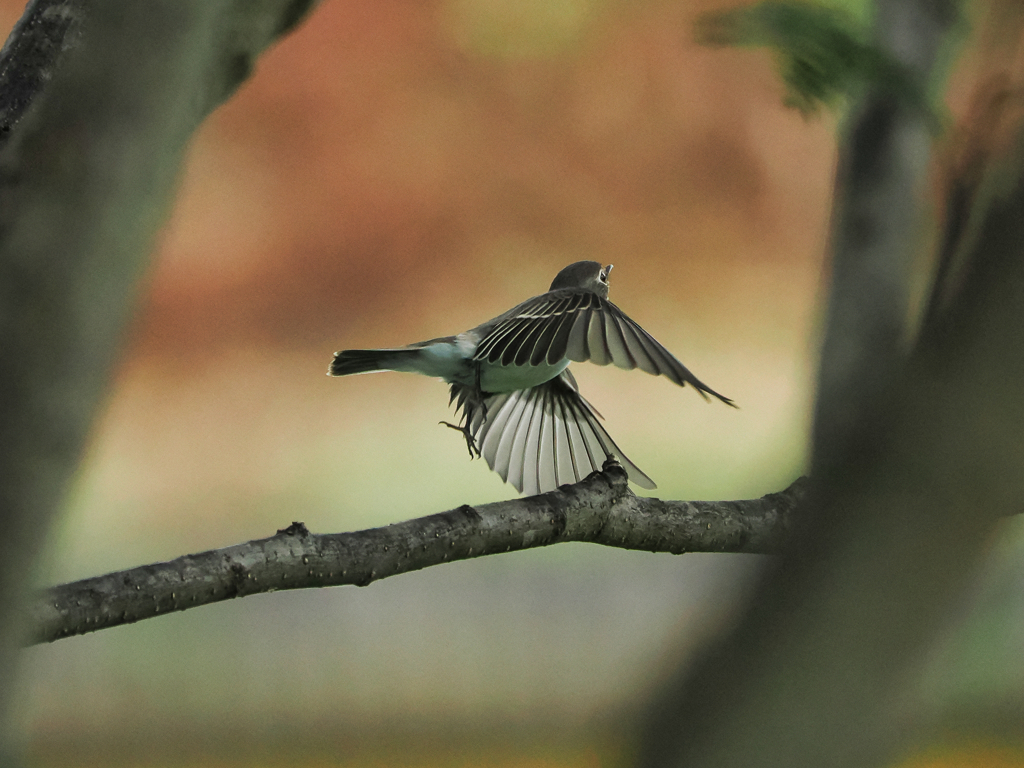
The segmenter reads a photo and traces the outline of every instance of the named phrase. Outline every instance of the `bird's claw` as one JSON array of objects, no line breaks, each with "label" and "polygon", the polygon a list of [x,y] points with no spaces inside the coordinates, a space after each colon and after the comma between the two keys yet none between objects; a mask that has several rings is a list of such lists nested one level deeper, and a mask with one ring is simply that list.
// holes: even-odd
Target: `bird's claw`
[{"label": "bird's claw", "polygon": [[468,424],[464,425],[458,425],[443,421],[438,422],[461,433],[466,441],[471,460],[482,456]]}]

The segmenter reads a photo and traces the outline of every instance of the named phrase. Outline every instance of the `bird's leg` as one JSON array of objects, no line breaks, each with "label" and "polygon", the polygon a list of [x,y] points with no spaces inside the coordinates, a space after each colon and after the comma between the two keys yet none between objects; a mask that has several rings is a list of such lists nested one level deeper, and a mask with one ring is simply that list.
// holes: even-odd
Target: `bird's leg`
[{"label": "bird's leg", "polygon": [[602,466],[602,472],[607,472],[611,468],[617,466],[621,469],[622,467],[620,462],[615,454],[607,453],[606,458]]},{"label": "bird's leg", "polygon": [[473,436],[470,427],[470,420],[467,412],[463,417],[462,422],[458,425],[450,423],[446,421],[440,421],[439,423],[462,433],[466,441],[470,457],[472,459],[482,456]]},{"label": "bird's leg", "polygon": [[463,413],[459,426],[445,421],[438,422],[462,433],[466,441],[471,459],[482,456],[471,429],[476,409],[480,409],[483,415],[483,419],[486,420],[486,404],[480,384],[481,376],[480,362],[477,362],[475,368],[475,385],[467,396],[462,407]]}]

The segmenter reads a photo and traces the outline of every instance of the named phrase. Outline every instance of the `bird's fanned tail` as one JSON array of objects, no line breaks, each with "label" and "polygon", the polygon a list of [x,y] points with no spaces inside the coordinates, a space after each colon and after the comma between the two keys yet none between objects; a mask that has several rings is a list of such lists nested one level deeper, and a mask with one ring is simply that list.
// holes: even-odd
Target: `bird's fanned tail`
[{"label": "bird's fanned tail", "polygon": [[453,384],[451,395],[477,448],[490,467],[520,492],[529,495],[550,491],[563,484],[577,482],[601,467],[608,456],[615,456],[627,471],[630,481],[644,488],[653,489],[656,484],[624,454],[600,423],[598,412],[580,395],[572,374],[566,371],[559,376],[538,386],[509,393],[487,396],[482,405],[474,402],[473,392],[468,388]]}]

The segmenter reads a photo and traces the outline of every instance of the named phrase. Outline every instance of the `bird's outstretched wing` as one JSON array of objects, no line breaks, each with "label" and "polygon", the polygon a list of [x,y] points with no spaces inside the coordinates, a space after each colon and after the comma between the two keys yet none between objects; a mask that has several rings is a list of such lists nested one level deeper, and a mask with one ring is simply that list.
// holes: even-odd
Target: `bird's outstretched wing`
[{"label": "bird's outstretched wing", "polygon": [[664,375],[680,386],[691,385],[706,399],[709,394],[731,406],[733,401],[703,384],[689,370],[655,339],[611,302],[591,292],[566,289],[553,291],[530,299],[495,320],[477,346],[474,359],[500,365],[553,365],[566,358],[576,362],[588,361],[601,365],[613,364],[627,370],[638,368],[654,375]]},{"label": "bird's outstretched wing", "polygon": [[462,409],[469,407],[468,426],[480,452],[491,468],[520,492],[529,495],[550,491],[563,484],[577,482],[600,468],[608,455],[615,456],[626,470],[631,481],[644,488],[653,489],[656,484],[626,456],[599,422],[599,413],[580,395],[573,376],[566,370],[559,376],[533,388],[491,396],[486,399],[486,418],[482,408],[472,406],[465,388],[453,384],[452,395]]}]

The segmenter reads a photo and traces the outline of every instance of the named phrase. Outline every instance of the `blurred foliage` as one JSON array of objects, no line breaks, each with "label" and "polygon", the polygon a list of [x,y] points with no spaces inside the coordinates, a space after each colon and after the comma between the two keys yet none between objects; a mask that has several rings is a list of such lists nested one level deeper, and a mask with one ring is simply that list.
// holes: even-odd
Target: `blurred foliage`
[{"label": "blurred foliage", "polygon": [[708,45],[765,46],[774,49],[780,71],[787,88],[786,103],[808,115],[815,114],[820,107],[841,108],[871,86],[879,87],[923,111],[937,123],[927,97],[926,85],[907,68],[884,51],[870,42],[870,31],[866,23],[848,10],[804,2],[770,0],[751,6],[704,14],[697,22],[696,35],[699,42]]}]

